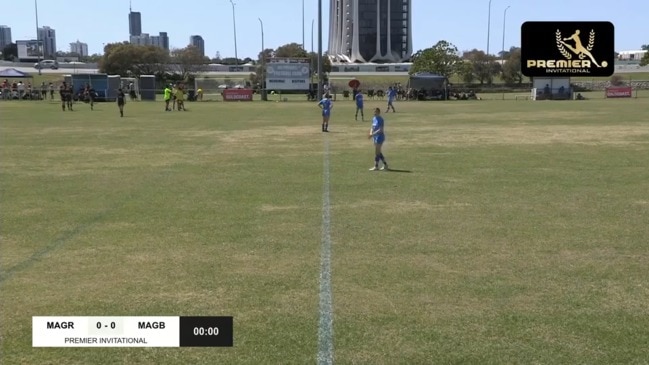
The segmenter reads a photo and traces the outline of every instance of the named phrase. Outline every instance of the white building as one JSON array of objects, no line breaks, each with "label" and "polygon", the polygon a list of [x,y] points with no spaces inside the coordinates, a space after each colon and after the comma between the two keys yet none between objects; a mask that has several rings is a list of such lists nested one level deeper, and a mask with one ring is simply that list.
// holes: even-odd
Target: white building
[{"label": "white building", "polygon": [[412,54],[412,19],[411,0],[331,0],[330,5],[329,45],[328,52],[333,62],[369,62],[396,63],[408,61]]},{"label": "white building", "polygon": [[619,52],[618,57],[619,60],[630,61],[640,61],[648,51],[644,50],[631,50],[629,51],[623,51]]},{"label": "white building", "polygon": [[88,46],[86,43],[80,42],[78,39],[75,43],[70,43],[70,52],[76,54],[80,57],[86,57],[89,55],[88,50]]}]

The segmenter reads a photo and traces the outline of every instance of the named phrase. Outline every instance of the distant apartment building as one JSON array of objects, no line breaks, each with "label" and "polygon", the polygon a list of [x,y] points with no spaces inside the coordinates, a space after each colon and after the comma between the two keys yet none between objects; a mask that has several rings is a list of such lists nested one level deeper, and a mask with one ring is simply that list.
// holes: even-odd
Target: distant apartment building
[{"label": "distant apartment building", "polygon": [[42,43],[43,55],[44,58],[52,58],[56,57],[57,48],[56,45],[56,34],[55,30],[48,26],[44,26],[38,29],[38,41]]},{"label": "distant apartment building", "polygon": [[88,46],[86,43],[80,42],[78,39],[75,43],[70,43],[70,52],[76,54],[80,57],[87,57],[89,54],[88,50]]},{"label": "distant apartment building", "polygon": [[144,46],[149,45],[150,45],[150,37],[148,33],[142,33],[138,35],[131,35],[129,39],[129,41],[131,44]]},{"label": "distant apartment building", "polygon": [[151,45],[161,48],[162,48],[168,51],[169,49],[169,38],[167,32],[159,32],[159,36],[152,36],[150,37],[151,43]]},{"label": "distant apartment building", "polygon": [[142,29],[141,14],[140,12],[136,12],[130,11],[129,14],[129,35],[132,36],[140,36],[142,33]]},{"label": "distant apartment building", "polygon": [[136,36],[132,35],[129,40],[131,44],[139,45],[144,46],[155,46],[169,51],[169,40],[167,32],[161,32],[156,36],[152,36],[147,33],[142,33]]},{"label": "distant apartment building", "polygon": [[199,35],[191,35],[189,45],[197,48],[202,56],[205,56],[205,46],[204,39]]},{"label": "distant apartment building", "polygon": [[11,28],[7,26],[3,25],[0,25],[0,52],[8,45],[12,43],[12,39]]}]

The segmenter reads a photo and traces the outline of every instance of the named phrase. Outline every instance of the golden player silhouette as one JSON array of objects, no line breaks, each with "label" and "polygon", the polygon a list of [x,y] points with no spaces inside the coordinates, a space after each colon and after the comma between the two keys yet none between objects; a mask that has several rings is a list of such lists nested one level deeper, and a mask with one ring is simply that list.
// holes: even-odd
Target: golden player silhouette
[{"label": "golden player silhouette", "polygon": [[[593,63],[598,67],[602,67],[597,63],[595,59],[589,51],[582,45],[580,37],[579,38],[580,31],[578,28],[572,36],[568,38],[565,38],[560,42],[578,56],[582,55],[582,54],[590,58]],[[576,43],[574,47],[566,43],[567,40],[572,40]]]}]

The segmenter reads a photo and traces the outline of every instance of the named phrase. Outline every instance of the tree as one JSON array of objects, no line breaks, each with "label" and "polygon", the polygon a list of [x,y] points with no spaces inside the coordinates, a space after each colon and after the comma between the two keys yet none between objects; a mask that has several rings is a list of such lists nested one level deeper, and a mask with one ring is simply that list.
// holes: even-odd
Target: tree
[{"label": "tree", "polygon": [[304,58],[308,57],[307,51],[303,48],[301,44],[295,43],[290,43],[285,45],[284,45],[277,48],[274,56],[280,58]]},{"label": "tree", "polygon": [[16,43],[11,43],[7,45],[2,49],[2,56],[3,60],[8,61],[13,61],[13,60],[18,58],[18,54],[17,45]]},{"label": "tree", "polygon": [[510,49],[511,50],[499,51],[498,53],[498,57],[501,59],[507,59],[510,55],[512,50]]},{"label": "tree", "polygon": [[198,73],[206,70],[205,59],[198,48],[192,45],[183,48],[171,50],[170,67],[170,71],[179,75],[182,80],[188,80],[190,76],[194,76]]},{"label": "tree", "polygon": [[649,51],[649,44],[645,44],[641,46],[641,50],[644,50]]},{"label": "tree", "polygon": [[646,66],[649,65],[649,49],[644,55],[640,62],[641,67],[642,66]]},{"label": "tree", "polygon": [[250,80],[253,85],[261,85],[263,81],[261,79],[263,70],[262,67],[264,61],[274,57],[275,52],[272,48],[267,48],[258,54],[257,66],[254,73],[252,73],[248,76]]},{"label": "tree", "polygon": [[461,77],[463,82],[469,84],[473,82],[475,78],[474,70],[473,65],[470,63],[472,62],[464,61],[458,65],[457,74]]},{"label": "tree", "polygon": [[[499,72],[499,65],[495,61],[494,57],[485,53],[484,51],[474,49],[470,51],[464,52],[462,58],[470,63],[472,67],[473,76],[482,84],[486,82],[490,84],[492,83],[494,75]],[[469,69],[464,66],[465,72]]]},{"label": "tree", "polygon": [[510,56],[506,60],[503,66],[502,73],[502,77],[505,83],[511,84],[516,83],[521,84],[523,79],[521,67],[521,52],[520,48],[513,48],[510,52]]},{"label": "tree", "polygon": [[263,62],[264,59],[268,59],[274,57],[275,53],[275,52],[273,49],[269,48],[266,49],[265,49],[261,52],[259,52],[258,57],[258,61],[259,63]]},{"label": "tree", "polygon": [[[318,54],[314,52],[311,52],[306,56],[310,59],[311,69],[314,74],[317,73],[318,65]],[[332,69],[332,66],[329,57],[325,54],[323,54],[322,61],[322,69],[324,74],[326,75],[330,73]]]},{"label": "tree", "polygon": [[137,77],[141,75],[157,75],[161,74],[165,71],[169,58],[167,51],[159,47],[134,45],[126,42],[105,45],[104,54],[99,63],[99,68],[101,72],[110,74],[126,76],[129,75]]},{"label": "tree", "polygon": [[458,68],[461,63],[457,48],[452,43],[442,40],[430,48],[422,50],[415,53],[412,58],[413,63],[410,69],[409,73],[412,74],[420,72],[426,72],[435,73],[444,76],[449,77],[458,71]]},{"label": "tree", "polygon": [[104,55],[98,54],[94,54],[84,57],[82,62],[96,63],[100,61],[103,56]]},{"label": "tree", "polygon": [[222,60],[221,55],[219,51],[217,51],[214,58],[210,61],[213,63],[221,63]]},{"label": "tree", "polygon": [[237,59],[233,57],[227,57],[222,59],[221,60],[221,61],[216,63],[220,63],[224,65],[238,65],[242,64],[239,59]]},{"label": "tree", "polygon": [[168,51],[162,48],[154,46],[136,46],[135,52],[139,55],[138,61],[134,66],[132,71],[134,75],[138,76],[143,75],[157,75],[165,72],[169,59],[169,55]]}]

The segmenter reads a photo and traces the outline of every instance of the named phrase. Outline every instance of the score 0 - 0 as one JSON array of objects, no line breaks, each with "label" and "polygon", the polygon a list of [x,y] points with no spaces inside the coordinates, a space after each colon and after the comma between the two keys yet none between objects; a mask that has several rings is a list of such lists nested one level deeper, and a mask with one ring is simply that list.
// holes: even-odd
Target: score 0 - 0
[{"label": "score 0 - 0", "polygon": [[88,321],[88,334],[98,336],[107,336],[120,335],[124,333],[124,324],[122,318],[118,317],[90,317]]}]

